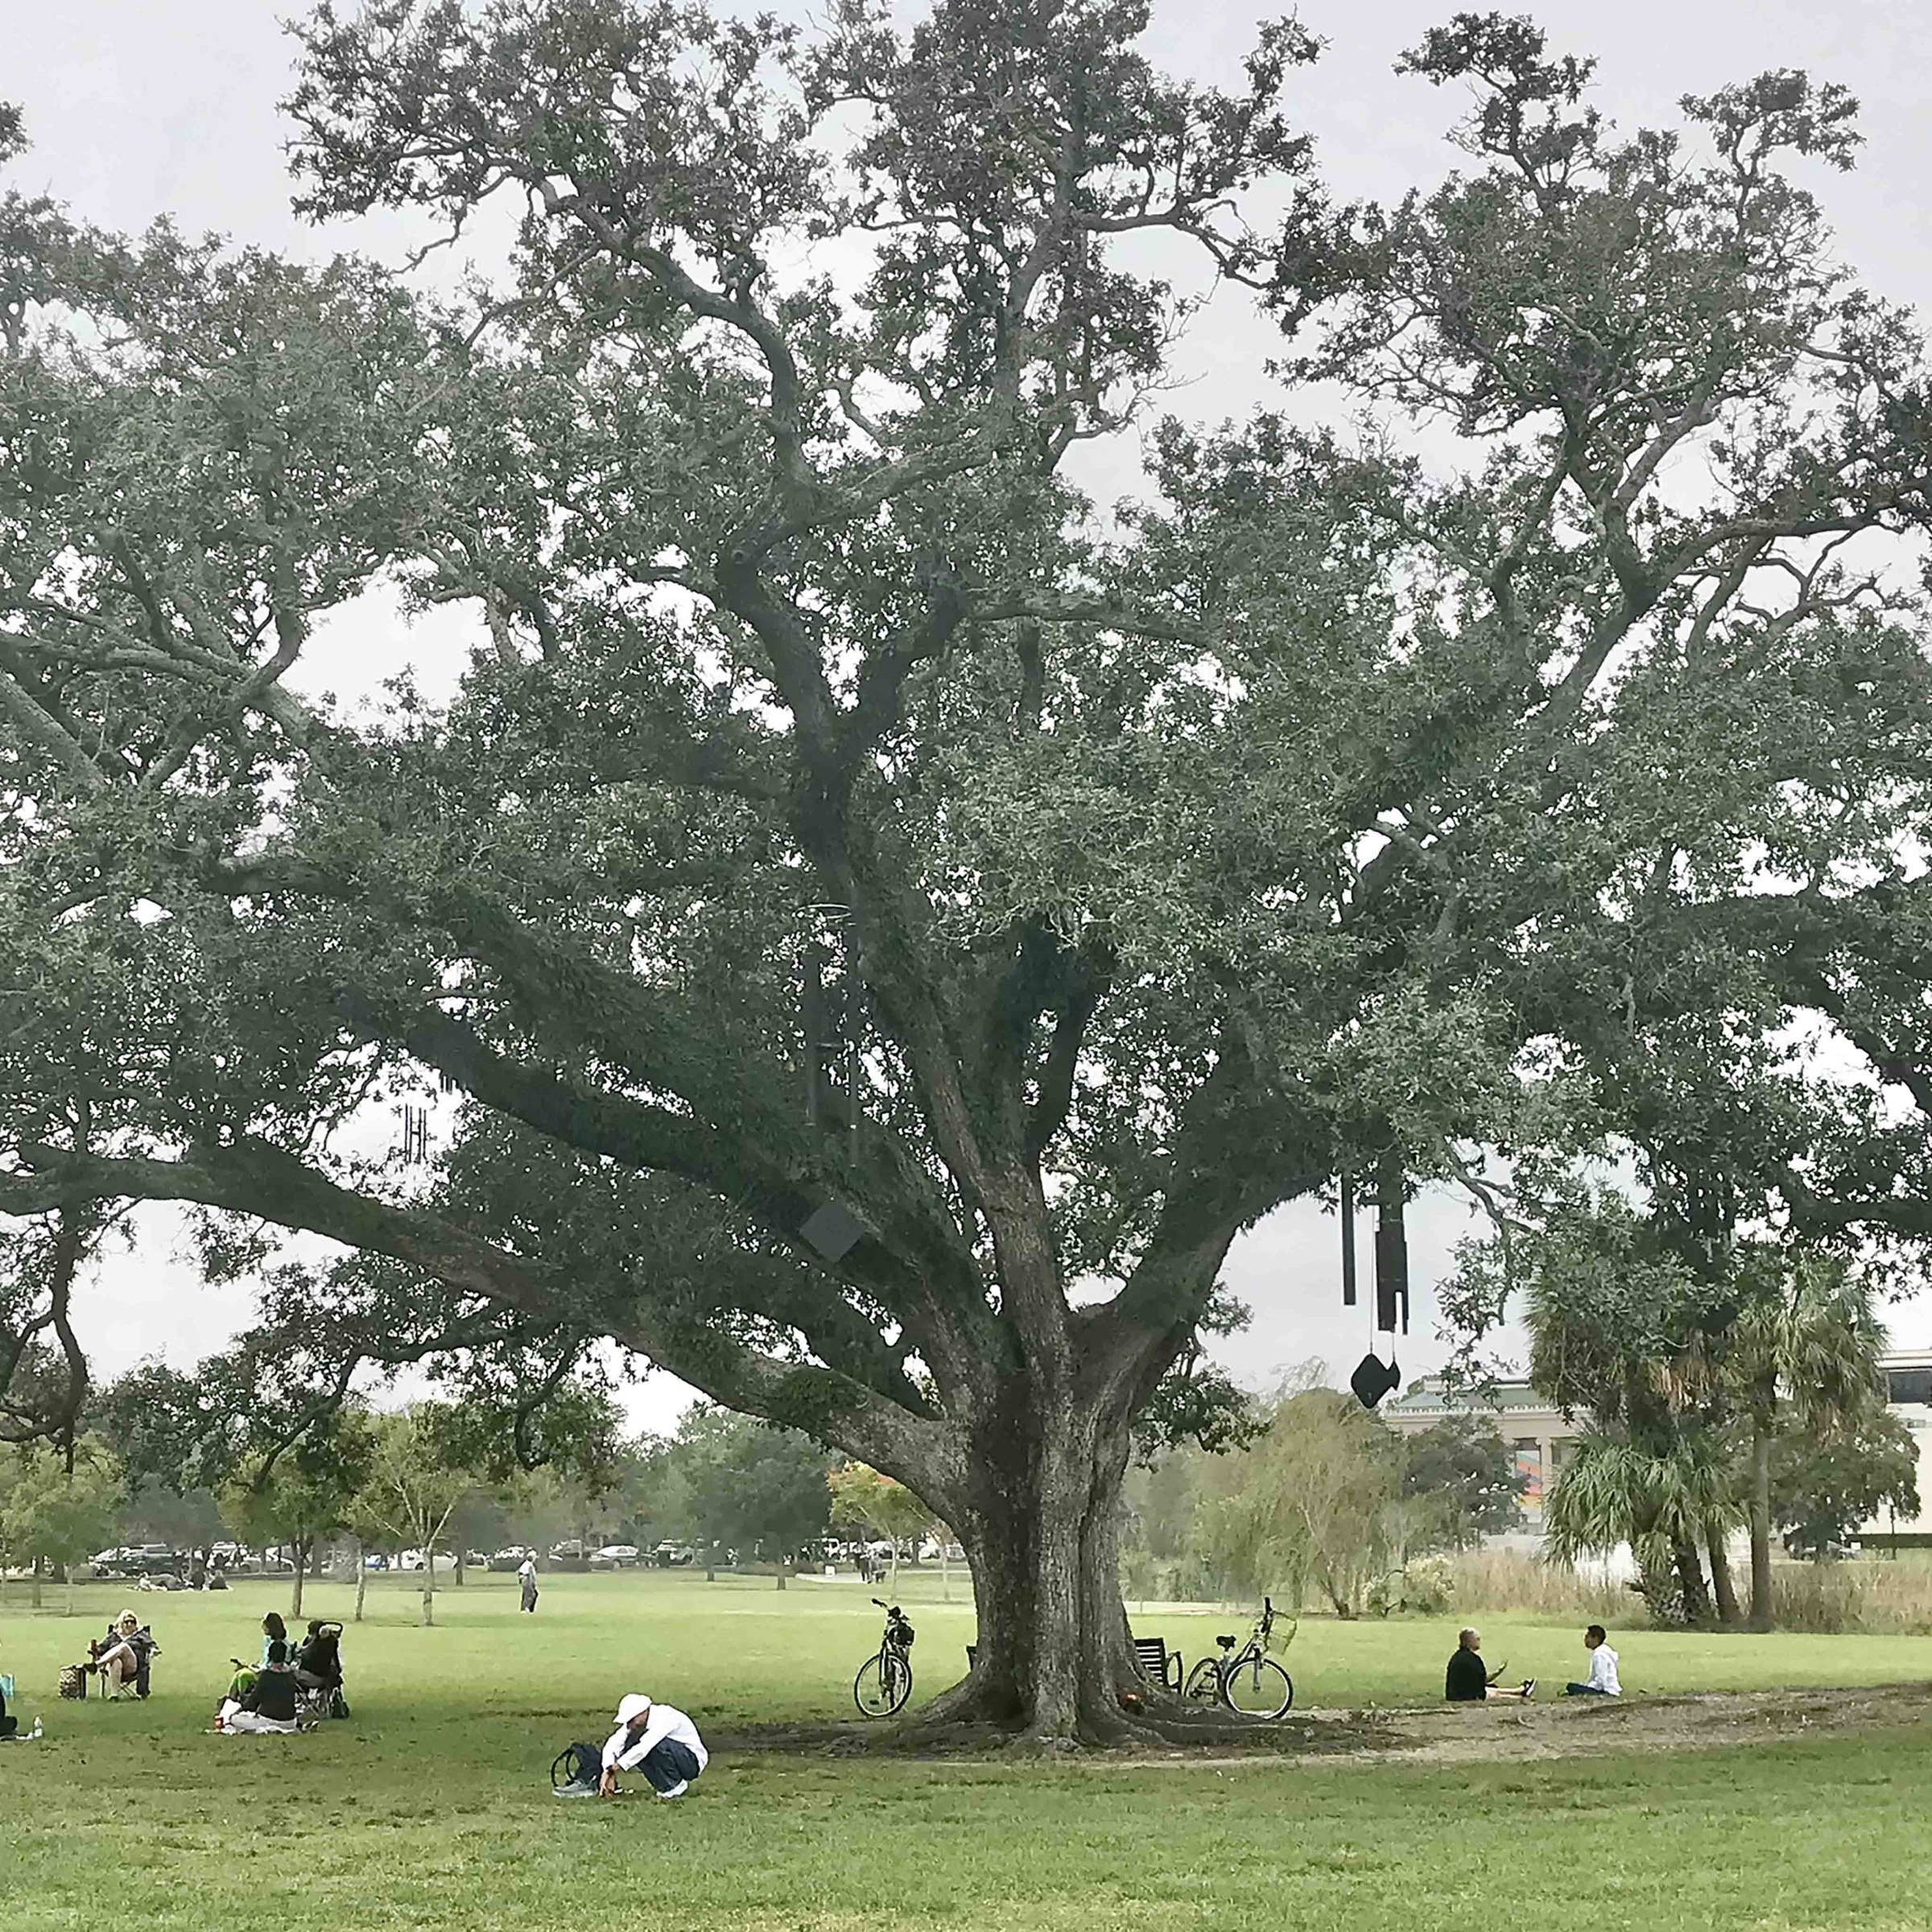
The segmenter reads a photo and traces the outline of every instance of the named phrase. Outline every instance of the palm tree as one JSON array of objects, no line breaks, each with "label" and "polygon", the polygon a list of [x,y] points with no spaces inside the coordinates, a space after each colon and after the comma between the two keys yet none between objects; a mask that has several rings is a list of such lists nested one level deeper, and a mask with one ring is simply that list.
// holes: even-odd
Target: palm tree
[{"label": "palm tree", "polygon": [[1771,1456],[1773,1443],[1781,1426],[1796,1426],[1823,1443],[1839,1439],[1883,1397],[1880,1360],[1885,1340],[1866,1282],[1843,1262],[1831,1257],[1799,1255],[1762,1245],[1739,1253],[1737,1272],[1744,1294],[1738,1315],[1715,1344],[1718,1365],[1748,1429],[1749,1466],[1746,1502],[1751,1544],[1751,1628],[1768,1630],[1771,1623]]},{"label": "palm tree", "polygon": [[1552,1557],[1567,1563],[1629,1542],[1653,1601],[1663,1576],[1674,1575],[1688,1617],[1700,1621],[1708,1612],[1699,1550],[1718,1531],[1715,1546],[1721,1555],[1721,1533],[1736,1517],[1723,1455],[1711,1433],[1701,1426],[1673,1430],[1667,1437],[1639,1438],[1621,1424],[1587,1430],[1546,1496],[1543,1520],[1546,1545]]},{"label": "palm tree", "polygon": [[[1589,1427],[1546,1499],[1544,1523],[1552,1553],[1561,1557],[1631,1543],[1653,1599],[1662,1594],[1662,1576],[1674,1571],[1686,1614],[1701,1622],[1711,1608],[1702,1563],[1707,1547],[1721,1561],[1724,1536],[1736,1518],[1711,1410],[1719,1385],[1703,1336],[1723,1315],[1708,1284],[1628,1202],[1609,1197],[1580,1202],[1554,1217],[1532,1250],[1528,1314],[1532,1340],[1531,1378],[1570,1415],[1587,1418]],[[1715,1572],[1719,1604],[1736,1616],[1728,1571]]]}]

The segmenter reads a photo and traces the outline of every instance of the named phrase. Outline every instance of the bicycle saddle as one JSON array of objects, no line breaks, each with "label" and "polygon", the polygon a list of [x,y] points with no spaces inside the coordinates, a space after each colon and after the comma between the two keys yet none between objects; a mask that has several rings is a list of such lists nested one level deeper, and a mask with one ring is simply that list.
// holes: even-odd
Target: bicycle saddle
[{"label": "bicycle saddle", "polygon": [[1237,1641],[1236,1637],[1232,1635],[1217,1636],[1216,1643],[1224,1649],[1231,1649],[1234,1647]]}]

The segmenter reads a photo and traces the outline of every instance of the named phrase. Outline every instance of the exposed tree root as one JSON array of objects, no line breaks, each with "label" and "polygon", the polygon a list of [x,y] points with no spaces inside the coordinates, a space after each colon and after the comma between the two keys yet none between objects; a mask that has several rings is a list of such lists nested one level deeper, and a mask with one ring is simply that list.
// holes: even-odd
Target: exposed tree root
[{"label": "exposed tree root", "polygon": [[815,1749],[837,1754],[923,1757],[996,1756],[1038,1759],[1069,1757],[1086,1752],[1168,1753],[1209,1749],[1228,1752],[1331,1750],[1338,1748],[1333,1716],[1319,1720],[1292,1715],[1278,1721],[1259,1719],[1135,1687],[1145,1701],[1138,1709],[1102,1707],[1084,1710],[1071,1735],[1033,1725],[969,1675],[896,1724],[880,1726],[857,1721],[819,1726],[781,1727],[758,1734],[766,1748]]}]

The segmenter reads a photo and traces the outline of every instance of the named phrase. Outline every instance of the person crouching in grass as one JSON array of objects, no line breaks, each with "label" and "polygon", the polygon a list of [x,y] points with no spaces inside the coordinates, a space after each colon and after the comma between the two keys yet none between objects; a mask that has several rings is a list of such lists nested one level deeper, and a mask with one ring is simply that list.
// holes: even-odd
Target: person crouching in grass
[{"label": "person crouching in grass", "polygon": [[708,1763],[708,1754],[690,1717],[675,1708],[655,1703],[641,1694],[630,1694],[621,1699],[615,1716],[616,1729],[604,1747],[599,1794],[605,1797],[618,1796],[617,1771],[640,1769],[660,1799],[674,1799],[683,1795]]}]

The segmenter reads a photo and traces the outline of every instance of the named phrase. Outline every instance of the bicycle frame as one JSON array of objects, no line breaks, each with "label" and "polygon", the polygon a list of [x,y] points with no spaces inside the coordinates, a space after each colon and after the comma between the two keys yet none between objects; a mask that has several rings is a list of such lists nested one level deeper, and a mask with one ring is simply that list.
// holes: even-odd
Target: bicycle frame
[{"label": "bicycle frame", "polygon": [[[1276,1617],[1271,1600],[1265,1596],[1263,1610],[1243,1645],[1216,1660],[1220,1679],[1224,1682],[1244,1665],[1269,1655],[1274,1647],[1271,1640]],[[1289,1633],[1281,1647],[1286,1649],[1298,1629],[1298,1619],[1291,1620]]]}]

